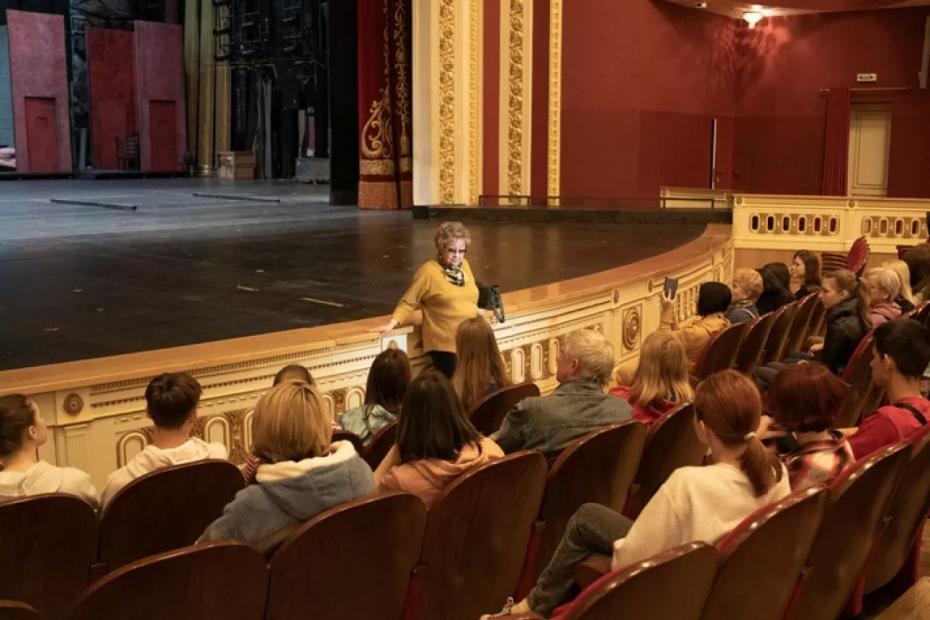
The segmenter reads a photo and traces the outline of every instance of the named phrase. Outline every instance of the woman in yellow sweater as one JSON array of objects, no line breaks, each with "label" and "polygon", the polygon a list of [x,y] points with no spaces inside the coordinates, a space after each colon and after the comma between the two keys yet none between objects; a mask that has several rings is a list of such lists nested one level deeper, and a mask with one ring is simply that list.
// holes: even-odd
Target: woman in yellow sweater
[{"label": "woman in yellow sweater", "polygon": [[436,231],[434,241],[437,251],[437,258],[424,263],[416,272],[411,285],[399,301],[391,319],[380,331],[387,331],[402,323],[416,309],[422,310],[422,327],[423,349],[430,357],[434,366],[450,379],[454,372],[456,363],[455,334],[460,323],[479,314],[477,305],[479,294],[477,284],[465,255],[471,240],[467,229],[459,222],[444,222]]}]

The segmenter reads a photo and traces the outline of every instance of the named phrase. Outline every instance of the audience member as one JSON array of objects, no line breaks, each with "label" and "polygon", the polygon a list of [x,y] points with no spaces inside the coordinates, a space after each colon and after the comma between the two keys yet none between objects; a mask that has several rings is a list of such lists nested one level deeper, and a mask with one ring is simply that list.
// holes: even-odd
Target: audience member
[{"label": "audience member", "polygon": [[908,267],[910,275],[910,284],[916,303],[921,303],[930,301],[930,243],[923,243],[915,246],[905,253],[903,260]]},{"label": "audience member", "polygon": [[865,418],[858,430],[850,436],[849,440],[856,458],[860,459],[885,446],[906,439],[917,430],[926,425],[930,415],[930,402],[921,394],[920,387],[921,380],[930,362],[930,332],[927,327],[912,319],[897,319],[884,323],[875,329],[873,356],[871,363],[872,379],[877,386],[885,390],[889,404],[881,407]]},{"label": "audience member", "polygon": [[87,473],[71,467],[57,467],[39,459],[37,455],[38,448],[46,443],[49,435],[47,425],[37,405],[21,393],[0,397],[0,499],[50,493],[64,493],[78,496],[96,508],[99,503],[98,494]]},{"label": "audience member", "polygon": [[814,252],[803,250],[795,253],[790,271],[791,277],[798,282],[799,287],[795,293],[795,298],[799,300],[811,294],[819,293],[822,284],[820,258]]},{"label": "audience member", "polygon": [[386,349],[375,358],[368,375],[366,387],[365,403],[347,411],[340,416],[339,421],[342,428],[357,435],[366,447],[383,427],[396,420],[411,379],[411,368],[408,356],[401,349]]},{"label": "audience member", "polygon": [[229,539],[250,543],[263,552],[270,550],[285,539],[299,525],[328,508],[372,493],[374,489],[371,469],[348,441],[331,442],[332,427],[324,412],[316,391],[303,381],[286,381],[271,389],[256,404],[253,421],[253,451],[261,460],[256,476],[257,484],[246,487],[225,507],[222,515],[205,530],[198,542]]},{"label": "audience member", "polygon": [[890,269],[878,267],[870,269],[865,273],[863,278],[870,299],[869,312],[871,324],[875,327],[887,321],[900,317],[902,313],[902,309],[895,300],[899,297],[900,289],[900,281],[897,273]]},{"label": "audience member", "polygon": [[899,294],[895,301],[901,308],[903,313],[911,312],[915,307],[915,301],[910,283],[910,272],[906,262],[900,260],[891,260],[882,264],[881,267],[890,269],[898,275],[901,286]]},{"label": "audience member", "polygon": [[475,429],[448,379],[438,371],[430,369],[424,372],[412,381],[401,409],[397,440],[375,472],[374,479],[380,490],[406,491],[419,497],[428,509],[446,486],[470,470],[503,456],[503,451],[494,441],[483,436]]},{"label": "audience member", "polygon": [[688,359],[688,371],[692,371],[715,334],[730,325],[725,315],[730,305],[731,297],[729,287],[719,282],[705,282],[700,285],[697,304],[697,318],[682,327],[678,326],[675,301],[664,298],[661,301],[661,310],[659,331],[671,332],[684,344]]},{"label": "audience member", "polygon": [[777,441],[778,452],[788,471],[792,490],[796,491],[819,484],[827,485],[854,462],[853,452],[842,433],[830,429],[847,392],[847,385],[827,368],[819,363],[788,365],[778,373],[766,396],[766,404],[772,418],[764,417],[759,433],[761,437],[766,430],[778,429],[787,433]]},{"label": "audience member", "polygon": [[755,304],[763,291],[763,284],[762,277],[755,269],[741,268],[735,271],[731,288],[732,302],[727,310],[726,317],[731,324],[748,322],[758,318],[760,314]]},{"label": "audience member", "polygon": [[602,505],[590,503],[582,505],[571,519],[550,563],[541,574],[528,598],[488,618],[533,613],[548,617],[567,595],[573,583],[575,566],[591,554],[612,554],[612,569],[616,570],[687,542],[702,541],[713,544],[758,508],[785,497],[791,491],[784,468],[775,456],[768,453],[756,435],[761,415],[760,393],[750,380],[736,371],[729,370],[712,375],[699,385],[695,396],[696,430],[699,439],[709,447],[715,464],[698,467],[682,467],[673,472],[634,522]]},{"label": "audience member", "polygon": [[148,385],[145,392],[147,415],[154,421],[153,441],[126,464],[109,475],[101,497],[104,506],[115,496],[117,492],[133,480],[143,475],[166,467],[208,459],[227,459],[227,450],[223,444],[206,442],[191,435],[197,416],[197,407],[201,393],[201,385],[189,373],[165,373],[153,379]]},{"label": "audience member", "polygon": [[614,364],[613,348],[601,334],[591,329],[581,329],[567,335],[559,353],[557,364],[557,378],[559,385],[549,396],[525,398],[507,414],[500,428],[491,438],[507,453],[528,449],[539,450],[551,458],[574,439],[608,425],[622,422],[631,418],[631,407],[624,400],[608,395],[604,391]]},{"label": "audience member", "polygon": [[693,391],[689,380],[686,351],[683,344],[669,332],[655,332],[646,338],[642,345],[637,369],[631,385],[614,388],[610,393],[627,401],[632,407],[632,418],[649,425],[675,406],[690,401],[693,397]]},{"label": "audience member", "polygon": [[466,412],[470,411],[482,398],[510,384],[494,333],[487,321],[480,316],[463,321],[459,326],[456,334],[457,364],[452,382]]},{"label": "audience member", "polygon": [[310,385],[315,385],[314,379],[308,369],[302,365],[298,364],[292,364],[281,368],[275,376],[273,382],[273,387],[285,381],[293,380],[302,381]]},{"label": "audience member", "polygon": [[771,312],[795,300],[786,282],[790,282],[787,267],[782,263],[769,263],[758,270],[763,280],[763,292],[755,303],[761,315]]}]

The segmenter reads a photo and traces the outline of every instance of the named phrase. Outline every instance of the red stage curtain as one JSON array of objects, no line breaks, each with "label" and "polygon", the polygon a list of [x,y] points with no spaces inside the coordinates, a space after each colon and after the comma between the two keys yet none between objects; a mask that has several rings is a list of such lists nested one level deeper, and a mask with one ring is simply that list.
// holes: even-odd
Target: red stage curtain
[{"label": "red stage curtain", "polygon": [[824,164],[822,188],[822,195],[847,195],[847,170],[849,131],[850,101],[849,88],[837,88],[829,90],[827,102]]},{"label": "red stage curtain", "polygon": [[408,208],[412,207],[411,114],[410,86],[411,82],[410,48],[411,36],[411,0],[358,0],[358,38],[360,167],[359,204],[361,208],[385,209]]}]

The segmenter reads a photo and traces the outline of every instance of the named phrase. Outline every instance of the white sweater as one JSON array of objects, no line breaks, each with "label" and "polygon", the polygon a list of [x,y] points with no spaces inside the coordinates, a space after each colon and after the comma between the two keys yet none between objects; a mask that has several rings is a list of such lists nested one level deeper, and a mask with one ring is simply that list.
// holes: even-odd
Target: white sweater
[{"label": "white sweater", "polygon": [[0,471],[0,498],[9,497],[18,497],[49,493],[63,493],[75,495],[83,499],[96,509],[99,503],[97,491],[91,482],[90,475],[83,471],[69,467],[58,467],[43,461],[39,461],[23,472],[13,471]]},{"label": "white sweater", "polygon": [[642,561],[658,553],[692,541],[699,541],[714,544],[758,508],[781,499],[791,493],[787,472],[783,471],[782,479],[761,497],[755,497],[749,480],[739,468],[724,463],[708,466],[678,468],[659,489],[635,521],[626,537],[615,541],[611,565],[614,570]]}]

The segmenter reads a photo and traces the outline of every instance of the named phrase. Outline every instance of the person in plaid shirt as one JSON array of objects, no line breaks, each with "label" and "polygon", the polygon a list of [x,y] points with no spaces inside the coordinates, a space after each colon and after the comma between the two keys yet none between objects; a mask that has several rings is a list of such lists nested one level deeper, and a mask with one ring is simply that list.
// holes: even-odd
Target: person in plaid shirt
[{"label": "person in plaid shirt", "polygon": [[840,432],[830,429],[847,390],[846,384],[825,366],[818,363],[803,363],[784,367],[777,375],[765,398],[771,416],[767,430],[784,430],[776,443],[776,448],[788,472],[792,491],[798,491],[817,484],[827,485],[855,461],[853,453],[849,443]]}]

